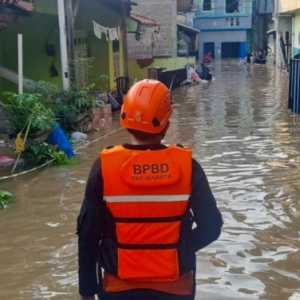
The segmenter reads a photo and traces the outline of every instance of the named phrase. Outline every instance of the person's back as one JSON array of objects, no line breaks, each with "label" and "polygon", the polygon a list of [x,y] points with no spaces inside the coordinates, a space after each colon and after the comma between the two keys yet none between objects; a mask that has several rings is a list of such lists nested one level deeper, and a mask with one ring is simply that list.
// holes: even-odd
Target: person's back
[{"label": "person's back", "polygon": [[[78,220],[79,250],[79,286],[82,299],[94,299],[94,294],[99,293],[100,299],[116,299],[125,300],[130,299],[193,300],[195,292],[195,274],[196,270],[195,252],[218,238],[222,224],[222,220],[209,186],[204,172],[198,163],[192,159],[192,151],[179,145],[168,146],[161,144],[169,125],[169,119],[172,111],[170,92],[162,83],[152,80],[145,80],[134,85],[127,94],[121,113],[121,123],[132,135],[133,143],[108,148],[102,151],[92,170],[87,186],[85,197]],[[96,275],[96,263],[100,269]]]}]

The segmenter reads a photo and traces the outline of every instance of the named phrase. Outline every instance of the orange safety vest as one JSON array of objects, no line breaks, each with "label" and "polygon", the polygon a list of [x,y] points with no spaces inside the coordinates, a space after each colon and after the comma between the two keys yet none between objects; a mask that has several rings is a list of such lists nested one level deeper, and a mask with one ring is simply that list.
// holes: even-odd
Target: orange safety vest
[{"label": "orange safety vest", "polygon": [[189,288],[185,287],[177,294],[190,294],[192,289],[192,276],[182,273],[181,266],[185,263],[180,261],[179,248],[183,220],[187,213],[189,206],[189,199],[191,194],[192,154],[190,150],[175,146],[153,151],[149,150],[130,150],[120,145],[109,149],[104,150],[100,155],[104,189],[103,196],[109,216],[109,228],[103,242],[102,257],[104,263],[103,267],[106,275],[104,280],[105,290],[110,292],[143,287],[156,286],[158,290],[169,291],[168,285],[174,288],[174,283],[188,282]]}]

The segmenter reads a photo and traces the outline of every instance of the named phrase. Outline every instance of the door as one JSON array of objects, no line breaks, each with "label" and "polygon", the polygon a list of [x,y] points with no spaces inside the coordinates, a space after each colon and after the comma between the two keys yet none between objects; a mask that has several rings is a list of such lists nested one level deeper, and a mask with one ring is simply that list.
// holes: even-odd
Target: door
[{"label": "door", "polygon": [[204,43],[203,50],[203,52],[204,56],[208,54],[210,54],[212,58],[215,58],[215,43],[213,42],[206,42],[208,43]]},{"label": "door", "polygon": [[240,43],[238,42],[225,42],[223,43],[222,44],[222,58],[239,58],[240,56]]},{"label": "door", "polygon": [[75,78],[75,83],[77,87],[83,87],[89,84],[89,80],[90,70],[93,64],[94,60],[93,58],[89,56],[87,37],[86,33],[83,31],[75,31],[74,46],[74,61],[72,65],[73,65]]}]

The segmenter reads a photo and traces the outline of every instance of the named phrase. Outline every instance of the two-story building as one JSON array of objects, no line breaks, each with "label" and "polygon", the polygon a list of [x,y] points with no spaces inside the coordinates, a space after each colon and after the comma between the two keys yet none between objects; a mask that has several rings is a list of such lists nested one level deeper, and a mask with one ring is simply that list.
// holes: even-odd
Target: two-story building
[{"label": "two-story building", "polygon": [[185,69],[187,64],[195,64],[198,51],[198,40],[199,30],[193,27],[193,16],[192,12],[194,5],[194,0],[135,0],[136,5],[132,7],[132,19],[140,20],[138,27],[128,31],[129,76],[135,80],[153,76],[152,71],[160,69],[169,72],[181,70]]},{"label": "two-story building", "polygon": [[197,11],[194,22],[195,27],[200,30],[199,54],[200,60],[206,54],[210,53],[214,58],[244,58],[247,54],[251,40],[252,18],[252,0],[197,0]]},{"label": "two-story building", "polygon": [[[0,1],[0,91],[11,90],[16,90],[18,79],[17,73],[18,69],[17,33],[23,33],[24,81],[24,87],[26,88],[38,81],[46,81],[61,88],[63,76],[70,79],[72,85],[81,86],[87,86],[92,84],[97,91],[105,92],[116,88],[116,78],[127,75],[126,34],[127,30],[126,21],[129,16],[131,2],[127,0],[79,0],[74,2],[67,0],[62,1],[48,0],[23,1],[19,0]],[[62,45],[60,37],[61,32],[66,32],[68,37],[67,52],[70,72],[62,73],[61,62],[61,54]],[[71,20],[64,30],[59,31],[59,2],[64,2],[66,10],[65,20]],[[69,6],[73,4],[71,13]]]}]

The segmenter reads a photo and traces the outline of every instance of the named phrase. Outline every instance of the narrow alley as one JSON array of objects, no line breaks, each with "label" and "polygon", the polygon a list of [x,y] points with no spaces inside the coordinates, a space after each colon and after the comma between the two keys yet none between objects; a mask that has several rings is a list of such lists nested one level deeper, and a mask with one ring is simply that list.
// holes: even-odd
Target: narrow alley
[{"label": "narrow alley", "polygon": [[[215,82],[177,89],[174,95],[174,112],[170,132],[165,143],[183,143],[193,148],[195,158],[199,160],[206,172],[224,219],[224,228],[221,238],[211,246],[198,253],[197,300],[263,299],[300,299],[300,245],[299,240],[300,220],[299,216],[300,206],[298,199],[300,191],[300,119],[287,112],[287,76],[283,73],[277,73],[273,66],[257,65],[246,66],[234,61],[227,61],[214,65]],[[0,299],[28,300],[38,299],[72,300],[77,298],[77,258],[76,219],[83,195],[88,172],[99,151],[106,146],[126,141],[127,134],[118,128],[118,116],[115,114],[114,133],[103,139],[93,135],[99,140],[80,150],[80,164],[69,167],[48,168],[39,173],[4,183],[6,189],[16,191],[17,202],[8,210],[2,212],[0,220]]]}]

